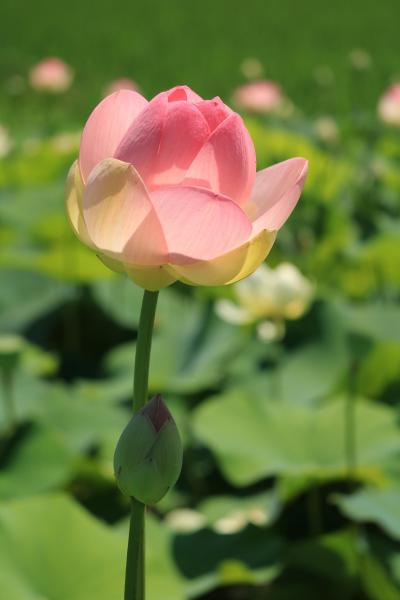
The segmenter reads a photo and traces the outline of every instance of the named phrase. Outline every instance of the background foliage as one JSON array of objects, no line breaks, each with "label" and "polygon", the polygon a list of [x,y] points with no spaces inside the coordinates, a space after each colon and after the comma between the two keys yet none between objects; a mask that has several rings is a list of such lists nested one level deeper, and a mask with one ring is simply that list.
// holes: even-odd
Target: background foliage
[{"label": "background foliage", "polygon": [[[0,122],[9,129],[13,145],[0,164],[0,352],[2,379],[0,394],[0,595],[1,599],[114,600],[121,598],[128,506],[115,487],[112,470],[114,444],[128,418],[133,359],[141,293],[129,280],[115,276],[73,238],[63,211],[63,180],[78,148],[80,127],[110,78],[134,76],[147,96],[183,81],[207,97],[218,94],[228,101],[235,84],[243,82],[239,62],[254,55],[263,62],[267,76],[280,82],[297,109],[292,118],[245,117],[257,149],[259,167],[300,154],[310,159],[310,174],[301,203],[280,236],[268,263],[293,262],[315,284],[315,298],[309,311],[299,320],[289,322],[282,342],[261,342],[253,327],[239,327],[222,321],[214,310],[217,299],[233,297],[233,289],[191,289],[178,285],[161,293],[152,356],[150,389],[165,394],[186,443],[184,469],[177,486],[148,516],[148,551],[149,600],[219,599],[316,600],[400,600],[400,427],[399,423],[400,355],[399,259],[400,133],[379,123],[375,111],[380,92],[399,72],[398,2],[387,0],[379,6],[370,0],[332,3],[273,1],[182,3],[178,1],[111,4],[105,1],[31,4],[3,0],[0,10]],[[55,97],[35,92],[27,84],[27,71],[38,59],[53,54],[63,57],[75,69],[75,81],[68,93]],[[321,139],[315,121],[321,115],[333,117],[339,134],[333,139]],[[349,53],[359,46],[371,55],[371,67],[360,71],[350,62]],[[12,346],[17,362],[11,376],[5,365]]]}]

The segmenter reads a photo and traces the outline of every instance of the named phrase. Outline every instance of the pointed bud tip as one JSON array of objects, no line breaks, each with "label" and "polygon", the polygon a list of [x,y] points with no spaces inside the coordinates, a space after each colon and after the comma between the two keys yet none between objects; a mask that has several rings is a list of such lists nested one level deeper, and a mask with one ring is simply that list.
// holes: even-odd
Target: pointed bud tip
[{"label": "pointed bud tip", "polygon": [[172,416],[166,405],[163,400],[162,396],[160,394],[156,394],[141,410],[140,413],[148,418],[157,433],[161,430],[165,423],[173,420]]}]

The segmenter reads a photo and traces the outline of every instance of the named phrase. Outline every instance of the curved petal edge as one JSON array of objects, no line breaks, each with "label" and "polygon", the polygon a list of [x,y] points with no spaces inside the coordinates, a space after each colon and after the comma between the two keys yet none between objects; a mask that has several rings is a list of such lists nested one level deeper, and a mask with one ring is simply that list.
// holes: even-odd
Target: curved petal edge
[{"label": "curved petal edge", "polygon": [[168,271],[178,279],[190,285],[196,285],[213,286],[230,284],[248,276],[251,273],[264,261],[272,247],[276,237],[276,232],[272,231],[263,230],[256,237],[237,248],[217,258],[207,261],[198,261],[188,265],[184,265],[170,264],[166,267]]},{"label": "curved petal edge", "polygon": [[82,210],[82,202],[84,187],[79,168],[78,161],[76,160],[71,167],[68,174],[65,187],[65,205],[68,218],[73,231],[81,242],[93,249],[95,247],[89,236],[83,217]]},{"label": "curved petal edge", "polygon": [[176,276],[171,273],[162,265],[154,267],[148,267],[144,268],[125,265],[125,271],[129,278],[130,278],[138,285],[150,291],[156,291],[170,285],[176,281]]}]

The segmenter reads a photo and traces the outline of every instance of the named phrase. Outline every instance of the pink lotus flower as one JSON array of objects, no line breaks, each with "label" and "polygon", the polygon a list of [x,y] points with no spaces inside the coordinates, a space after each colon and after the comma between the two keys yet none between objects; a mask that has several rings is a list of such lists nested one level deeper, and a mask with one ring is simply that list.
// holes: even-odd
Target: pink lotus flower
[{"label": "pink lotus flower", "polygon": [[261,80],[244,84],[236,89],[232,98],[237,107],[249,112],[264,113],[271,112],[278,109],[283,101],[283,97],[281,89],[276,83],[266,80]]},{"label": "pink lotus flower", "polygon": [[133,91],[140,92],[140,88],[136,82],[128,78],[122,78],[111,81],[106,87],[104,95],[107,96],[116,92],[123,90],[129,90]]},{"label": "pink lotus flower", "polygon": [[66,205],[71,224],[79,239],[95,251],[106,265],[117,271],[124,271],[142,287],[153,290],[169,285],[178,279],[192,285],[223,285],[244,278],[256,269],[266,257],[274,242],[277,231],[290,215],[299,198],[307,172],[307,161],[302,158],[293,158],[256,173],[256,161],[253,143],[241,117],[230,109],[218,98],[204,100],[186,86],[179,86],[158,95],[149,102],[134,91],[120,91],[104,99],[91,114],[83,131],[78,159],[71,168],[66,185]]},{"label": "pink lotus flower", "polygon": [[378,114],[382,121],[390,125],[400,126],[400,83],[395,83],[387,89],[380,99],[378,106]]},{"label": "pink lotus flower", "polygon": [[30,83],[33,88],[39,91],[46,91],[55,93],[59,93],[63,92],[69,88],[73,79],[73,72],[69,66],[59,58],[51,57],[43,60],[31,69],[29,76]]}]

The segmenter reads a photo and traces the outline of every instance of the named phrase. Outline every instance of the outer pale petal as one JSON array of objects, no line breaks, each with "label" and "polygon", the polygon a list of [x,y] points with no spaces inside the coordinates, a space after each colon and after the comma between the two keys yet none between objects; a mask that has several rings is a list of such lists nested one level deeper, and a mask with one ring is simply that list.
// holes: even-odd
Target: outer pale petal
[{"label": "outer pale petal", "polygon": [[250,136],[240,116],[233,112],[229,117],[224,120],[213,132],[196,157],[188,170],[184,183],[188,185],[202,186],[207,187],[218,193],[229,197],[239,204],[244,204],[248,198],[254,182],[256,171],[256,160],[254,146]]},{"label": "outer pale petal", "polygon": [[82,181],[78,164],[76,160],[71,167],[67,177],[65,188],[65,201],[66,211],[72,228],[77,237],[86,245],[92,248],[94,247],[87,230],[82,213],[82,199],[84,187]]},{"label": "outer pale petal", "polygon": [[148,267],[143,268],[126,266],[125,270],[127,274],[135,283],[144,288],[151,291],[155,291],[170,285],[176,281],[176,276],[168,271],[164,266]]},{"label": "outer pale petal", "polygon": [[245,260],[239,272],[229,281],[227,283],[231,284],[245,278],[255,271],[258,268],[268,255],[276,239],[277,232],[275,231],[262,230],[257,236],[252,238],[249,245]]},{"label": "outer pale petal", "polygon": [[253,222],[253,236],[263,229],[277,230],[285,223],[296,205],[304,185],[307,173],[308,163],[304,158],[293,158],[258,172],[252,194],[249,202],[244,209]]},{"label": "outer pale petal", "polygon": [[120,142],[135,118],[144,110],[148,103],[146,99],[136,92],[129,90],[120,90],[104,99],[92,112],[83,130],[80,149],[79,162],[83,179],[86,183],[91,171],[97,163],[104,159],[113,157]]},{"label": "outer pale petal", "polygon": [[179,265],[173,264],[168,266],[169,272],[186,283],[193,285],[199,285],[212,286],[230,284],[248,276],[251,273],[263,262],[271,249],[276,237],[276,232],[262,231],[258,236],[235,249],[217,258],[207,261],[198,261],[189,265]]},{"label": "outer pale petal", "polygon": [[155,190],[152,194],[152,202],[162,225],[169,252],[169,263],[188,264],[198,260],[210,260],[228,252],[248,240],[252,229],[251,223],[240,207],[228,198],[218,195],[206,189],[179,186]]},{"label": "outer pale petal", "polygon": [[147,185],[153,175],[157,159],[158,150],[160,146],[164,123],[169,105],[166,93],[162,93],[154,98],[134,122],[128,130],[115,152],[115,158],[133,165]]},{"label": "outer pale petal", "polygon": [[153,173],[146,181],[147,186],[177,185],[182,182],[188,168],[209,136],[210,130],[205,118],[195,105],[187,102],[178,101],[169,104],[165,119]]},{"label": "outer pale petal", "polygon": [[108,268],[113,271],[117,273],[125,273],[125,269],[124,265],[121,261],[117,260],[111,258],[106,255],[104,255],[99,252],[97,252],[97,256],[102,263]]},{"label": "outer pale petal", "polygon": [[83,214],[87,229],[91,239],[98,250],[110,257],[129,264],[140,265],[155,265],[165,262],[167,257],[167,248],[161,227],[144,184],[139,175],[131,165],[114,159],[106,159],[97,165],[90,175],[83,197]]}]

